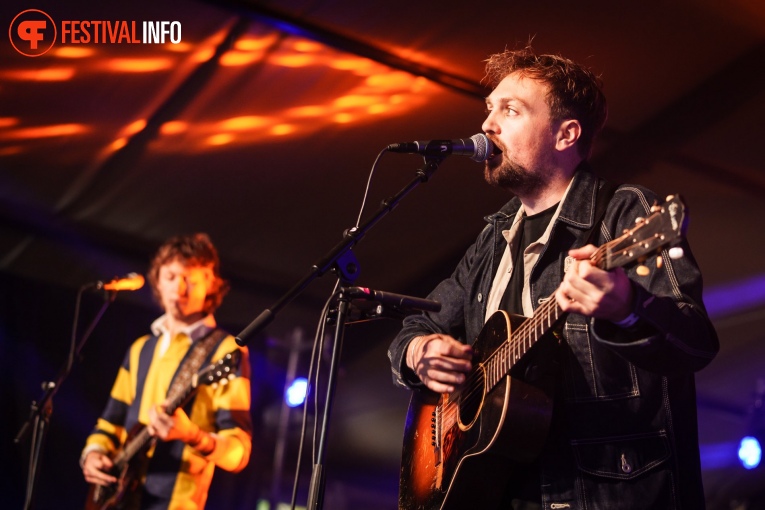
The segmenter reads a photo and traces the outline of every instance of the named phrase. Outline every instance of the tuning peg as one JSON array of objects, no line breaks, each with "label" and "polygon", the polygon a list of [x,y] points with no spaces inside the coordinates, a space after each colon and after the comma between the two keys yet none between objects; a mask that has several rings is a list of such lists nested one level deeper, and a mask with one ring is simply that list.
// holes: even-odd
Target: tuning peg
[{"label": "tuning peg", "polygon": [[672,194],[668,195],[667,194],[666,200],[667,202],[671,201],[675,198],[674,195],[670,195]]},{"label": "tuning peg", "polygon": [[640,264],[636,267],[636,271],[639,276],[646,276],[650,274],[650,272],[649,268],[645,265],[646,257],[647,256],[641,256],[636,260]]},{"label": "tuning peg", "polygon": [[654,203],[649,210],[653,213],[655,213],[661,211],[662,207],[655,202]]},{"label": "tuning peg", "polygon": [[684,254],[683,248],[679,247],[673,247],[669,249],[668,253],[671,259],[676,260],[681,258],[685,255]]},{"label": "tuning peg", "polygon": [[657,269],[660,269],[663,265],[663,260],[661,255],[658,255],[656,261],[656,265]]},{"label": "tuning peg", "polygon": [[635,218],[635,223],[638,224],[643,223],[645,220],[646,219],[642,217],[639,217]]}]

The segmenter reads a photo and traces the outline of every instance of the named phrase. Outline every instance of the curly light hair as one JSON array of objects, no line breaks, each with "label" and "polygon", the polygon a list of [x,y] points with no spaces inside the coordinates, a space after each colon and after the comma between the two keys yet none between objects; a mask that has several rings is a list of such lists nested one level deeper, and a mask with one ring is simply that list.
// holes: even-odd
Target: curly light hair
[{"label": "curly light hair", "polygon": [[203,311],[207,313],[212,313],[221,305],[223,298],[229,290],[229,283],[220,276],[220,262],[218,252],[206,233],[196,233],[191,235],[181,235],[170,238],[159,247],[151,262],[148,274],[148,278],[152,288],[153,294],[157,302],[161,302],[158,288],[158,284],[160,267],[176,260],[185,266],[203,266],[212,268],[214,280],[206,297]]}]

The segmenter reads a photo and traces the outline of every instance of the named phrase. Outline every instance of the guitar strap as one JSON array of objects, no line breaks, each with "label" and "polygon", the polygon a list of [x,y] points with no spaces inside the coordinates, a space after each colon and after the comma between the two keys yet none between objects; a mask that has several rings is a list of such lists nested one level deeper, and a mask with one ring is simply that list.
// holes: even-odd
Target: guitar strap
[{"label": "guitar strap", "polygon": [[209,356],[213,349],[223,338],[226,334],[223,330],[217,329],[213,329],[206,335],[194,343],[175,375],[167,394],[168,399],[172,399],[184,392],[186,387],[188,387],[192,377],[198,372],[205,360]]}]

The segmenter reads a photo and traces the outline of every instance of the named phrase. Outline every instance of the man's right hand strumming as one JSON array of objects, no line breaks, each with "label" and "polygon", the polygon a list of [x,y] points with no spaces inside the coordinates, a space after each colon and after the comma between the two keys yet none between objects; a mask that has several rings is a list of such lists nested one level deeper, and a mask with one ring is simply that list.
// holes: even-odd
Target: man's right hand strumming
[{"label": "man's right hand strumming", "polygon": [[472,368],[471,360],[473,354],[472,347],[458,341],[449,335],[437,334],[414,337],[408,346],[406,356],[406,364],[419,378],[427,388],[438,393],[450,393],[465,380],[465,376]]}]

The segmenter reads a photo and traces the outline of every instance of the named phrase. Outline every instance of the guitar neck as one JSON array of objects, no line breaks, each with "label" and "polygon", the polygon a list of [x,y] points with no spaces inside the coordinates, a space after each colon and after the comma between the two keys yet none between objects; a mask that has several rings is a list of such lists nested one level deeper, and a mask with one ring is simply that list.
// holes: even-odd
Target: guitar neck
[{"label": "guitar neck", "polygon": [[[512,332],[512,336],[497,349],[487,360],[487,388],[493,388],[538,341],[549,332],[565,317],[566,313],[559,307],[553,293],[535,312],[533,316],[522,323],[517,330]],[[614,259],[613,246],[617,245],[622,242],[624,236],[598,248],[589,261],[597,267],[604,270],[610,270],[624,262],[616,263]]]},{"label": "guitar neck", "polygon": [[[132,439],[128,441],[121,452],[115,457],[114,464],[119,467],[127,465],[133,457],[145,447],[152,438],[147,428],[143,427]],[[183,392],[170,400],[166,408],[166,413],[171,415],[180,407],[186,404],[195,391],[197,386],[189,384]]]},{"label": "guitar neck", "polygon": [[549,332],[565,317],[566,313],[558,306],[553,295],[536,310],[533,317],[527,319],[517,329],[513,331],[510,339],[502,344],[486,361],[487,368],[486,375],[487,388],[493,388],[540,339]]}]

